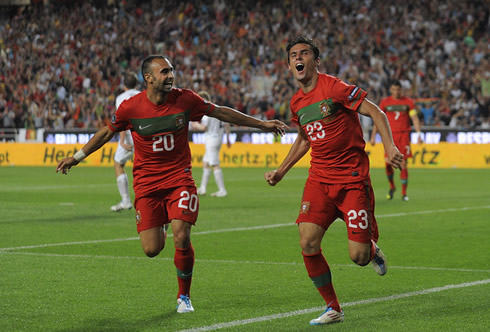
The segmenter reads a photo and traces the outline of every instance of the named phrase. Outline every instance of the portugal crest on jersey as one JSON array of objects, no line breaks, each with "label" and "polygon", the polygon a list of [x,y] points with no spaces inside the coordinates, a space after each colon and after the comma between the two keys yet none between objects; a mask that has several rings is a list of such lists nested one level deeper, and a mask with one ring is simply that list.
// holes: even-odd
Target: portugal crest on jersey
[{"label": "portugal crest on jersey", "polygon": [[178,115],[177,115],[175,119],[176,123],[176,125],[177,129],[181,129],[185,127],[186,125],[185,120],[185,116],[182,114]]},{"label": "portugal crest on jersey", "polygon": [[330,108],[329,104],[325,101],[324,101],[320,103],[320,109],[323,116],[323,117],[327,117],[331,114],[330,109]]},{"label": "portugal crest on jersey", "polygon": [[300,214],[307,214],[310,208],[310,202],[308,201],[304,201],[301,203]]}]

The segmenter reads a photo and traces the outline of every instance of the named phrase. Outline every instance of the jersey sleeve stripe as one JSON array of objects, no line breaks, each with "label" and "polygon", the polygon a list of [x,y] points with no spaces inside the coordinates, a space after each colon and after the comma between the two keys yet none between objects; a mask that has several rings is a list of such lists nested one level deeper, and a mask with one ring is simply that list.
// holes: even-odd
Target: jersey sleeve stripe
[{"label": "jersey sleeve stripe", "polygon": [[367,94],[364,90],[360,89],[358,89],[358,91],[356,95],[352,98],[352,102],[349,106],[350,109],[355,110],[359,107],[360,103],[358,102],[362,101]]},{"label": "jersey sleeve stripe", "polygon": [[110,130],[115,131],[113,132],[118,132],[123,131],[124,128],[119,128],[115,126],[114,125],[112,122],[109,122],[108,126]]}]

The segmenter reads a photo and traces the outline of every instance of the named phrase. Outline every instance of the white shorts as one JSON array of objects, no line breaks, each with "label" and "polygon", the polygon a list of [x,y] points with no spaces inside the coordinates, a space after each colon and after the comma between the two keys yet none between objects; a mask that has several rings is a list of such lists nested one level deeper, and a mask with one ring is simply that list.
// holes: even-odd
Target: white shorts
[{"label": "white shorts", "polygon": [[118,163],[123,165],[132,158],[133,152],[132,150],[129,151],[125,149],[119,144],[114,155],[114,161]]},{"label": "white shorts", "polygon": [[220,137],[212,136],[210,137],[206,137],[205,146],[205,153],[203,159],[203,161],[207,163],[211,166],[218,166],[220,163],[219,157],[219,153],[222,143],[222,138]]}]

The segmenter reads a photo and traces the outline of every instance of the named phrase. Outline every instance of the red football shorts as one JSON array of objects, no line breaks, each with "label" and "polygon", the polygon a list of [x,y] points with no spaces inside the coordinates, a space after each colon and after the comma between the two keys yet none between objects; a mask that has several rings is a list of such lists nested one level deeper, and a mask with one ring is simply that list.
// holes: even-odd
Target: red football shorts
[{"label": "red football shorts", "polygon": [[302,201],[299,214],[296,223],[307,222],[314,223],[326,229],[339,217],[347,224],[348,239],[354,241],[362,243],[369,243],[371,239],[377,242],[379,234],[374,212],[374,204],[375,206],[374,193],[370,181],[363,181],[355,183],[341,184],[326,184],[308,179],[304,189]]},{"label": "red football shorts", "polygon": [[[410,142],[410,132],[394,132],[393,134],[393,138],[395,145],[398,149],[403,155],[404,159],[411,158],[412,154]],[[385,157],[387,156],[385,153]]]},{"label": "red football shorts", "polygon": [[184,186],[157,191],[146,196],[135,199],[136,219],[137,229],[138,233],[144,230],[162,226],[174,219],[179,219],[194,224],[197,219],[199,208],[199,202],[196,186]]}]

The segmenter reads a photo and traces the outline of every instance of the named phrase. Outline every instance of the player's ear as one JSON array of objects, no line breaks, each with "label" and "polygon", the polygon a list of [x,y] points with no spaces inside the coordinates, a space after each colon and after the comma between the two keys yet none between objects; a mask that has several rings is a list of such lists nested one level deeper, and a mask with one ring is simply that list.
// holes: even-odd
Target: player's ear
[{"label": "player's ear", "polygon": [[151,81],[152,83],[152,75],[149,73],[145,73],[144,75],[144,79],[146,83],[146,84],[150,84]]}]

